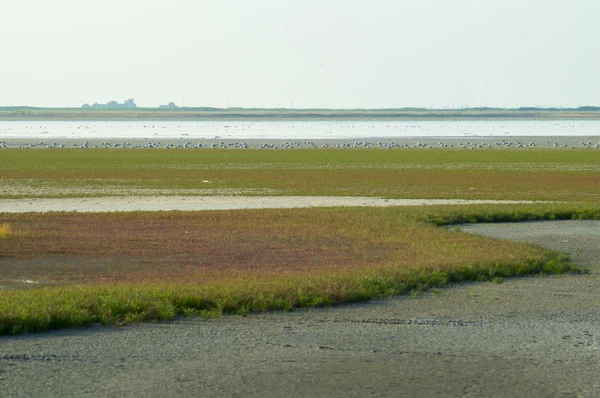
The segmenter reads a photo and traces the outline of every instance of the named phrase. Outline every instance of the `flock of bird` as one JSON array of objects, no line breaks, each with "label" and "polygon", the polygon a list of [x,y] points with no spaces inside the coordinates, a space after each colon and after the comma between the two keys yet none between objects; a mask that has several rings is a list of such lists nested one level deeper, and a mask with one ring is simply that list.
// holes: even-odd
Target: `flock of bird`
[{"label": "flock of bird", "polygon": [[318,148],[379,148],[383,149],[400,148],[424,148],[428,149],[443,148],[458,148],[469,149],[498,147],[515,148],[527,148],[541,146],[560,148],[586,148],[591,149],[600,147],[600,142],[596,143],[589,141],[581,141],[576,145],[548,141],[538,144],[532,141],[528,142],[514,141],[503,139],[499,141],[485,142],[467,141],[463,142],[457,141],[448,142],[440,141],[436,143],[429,142],[425,143],[421,142],[399,143],[392,141],[388,142],[376,141],[360,141],[340,142],[336,143],[331,141],[286,141],[282,142],[276,141],[253,144],[236,141],[227,142],[193,143],[189,141],[182,143],[163,143],[156,141],[139,143],[123,142],[103,142],[92,144],[86,140],[82,143],[73,143],[69,144],[52,142],[52,143],[41,141],[39,143],[9,144],[5,141],[0,141],[0,148],[16,147],[21,148],[119,148],[123,149],[148,148],[156,148],[175,149],[179,148],[192,149],[208,148],[213,149],[245,149],[254,148],[260,150],[269,149]]},{"label": "flock of bird", "polygon": [[[162,122],[158,123],[136,122],[93,122],[82,124],[70,122],[57,122],[50,125],[9,122],[0,124],[0,137],[7,137],[5,142],[0,139],[0,148],[16,147],[25,148],[137,148],[238,149],[351,148],[463,148],[470,149],[495,147],[526,148],[538,146],[560,148],[599,148],[600,144],[588,139],[597,134],[595,122],[551,121],[513,121],[475,121],[455,122],[427,121],[366,121],[319,121],[193,122]],[[53,139],[59,142],[34,141],[55,130],[60,130],[63,137]],[[305,136],[321,138],[313,141],[295,137],[300,133]],[[541,131],[549,131],[548,137],[534,136]],[[22,139],[27,143],[15,143],[19,139],[11,137],[30,136]],[[580,137],[587,137],[585,141],[568,137],[576,134]],[[368,139],[347,137],[377,137],[377,133],[381,138]],[[549,136],[556,137],[554,142],[547,141]],[[431,133],[439,133],[438,139]],[[526,141],[519,137],[529,136]],[[513,132],[513,137],[504,135]],[[273,138],[258,138],[274,135]]]}]

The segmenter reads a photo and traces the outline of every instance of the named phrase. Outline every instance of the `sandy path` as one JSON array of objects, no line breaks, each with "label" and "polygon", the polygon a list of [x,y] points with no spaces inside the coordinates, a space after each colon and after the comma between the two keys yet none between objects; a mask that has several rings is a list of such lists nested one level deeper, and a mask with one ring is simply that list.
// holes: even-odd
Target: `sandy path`
[{"label": "sandy path", "polygon": [[180,210],[187,211],[274,208],[290,208],[344,206],[374,206],[379,207],[466,204],[519,203],[532,203],[525,201],[462,200],[430,199],[389,199],[366,197],[330,197],[308,196],[277,196],[273,197],[243,196],[129,196],[125,197],[108,197],[55,199],[49,198],[9,199],[0,199],[0,212],[8,212],[12,213],[29,212],[69,211],[86,212],[137,211],[155,211]]},{"label": "sandy path", "polygon": [[97,327],[0,338],[0,395],[12,397],[96,396],[100,397],[227,396],[259,397],[304,396],[358,397],[371,396],[475,397],[480,396],[533,397],[600,397],[600,221],[561,221],[465,226],[465,230],[507,239],[521,240],[575,253],[577,262],[590,268],[590,275],[517,278],[501,283],[472,283],[424,294],[417,298],[403,297],[379,302],[291,313],[271,313],[244,318],[228,317],[215,321],[183,320],[167,323],[134,325],[118,329]]}]

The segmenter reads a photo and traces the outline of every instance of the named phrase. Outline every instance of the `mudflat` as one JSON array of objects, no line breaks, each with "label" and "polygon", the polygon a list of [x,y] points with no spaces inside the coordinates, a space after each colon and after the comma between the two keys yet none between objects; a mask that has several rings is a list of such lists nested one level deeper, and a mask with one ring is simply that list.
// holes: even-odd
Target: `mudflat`
[{"label": "mudflat", "polygon": [[318,310],[252,315],[245,318],[228,316],[214,321],[186,319],[166,323],[140,324],[117,328],[94,327],[0,338],[0,388],[3,396],[363,396],[577,396],[600,396],[600,221],[554,221],[511,224],[483,224],[464,226],[463,230],[505,239],[524,241],[569,252],[577,263],[590,269],[590,274],[511,279],[501,283],[476,283],[460,285],[410,297]]}]

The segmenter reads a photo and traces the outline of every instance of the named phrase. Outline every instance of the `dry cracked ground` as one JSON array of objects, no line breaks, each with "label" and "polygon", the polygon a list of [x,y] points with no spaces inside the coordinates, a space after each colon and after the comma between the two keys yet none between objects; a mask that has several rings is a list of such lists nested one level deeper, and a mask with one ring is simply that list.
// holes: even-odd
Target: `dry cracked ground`
[{"label": "dry cracked ground", "polygon": [[289,313],[272,313],[207,321],[188,319],[156,324],[140,324],[119,328],[94,327],[21,336],[0,336],[0,396],[5,397],[93,397],[223,396],[228,397],[334,396],[345,397],[382,396],[464,397],[489,396],[526,397],[600,397],[600,221],[562,221],[465,226],[463,230],[508,239],[520,240],[570,252],[578,263],[591,269],[589,274],[512,279],[501,283],[475,283],[452,287],[414,297],[404,297],[364,304]]}]

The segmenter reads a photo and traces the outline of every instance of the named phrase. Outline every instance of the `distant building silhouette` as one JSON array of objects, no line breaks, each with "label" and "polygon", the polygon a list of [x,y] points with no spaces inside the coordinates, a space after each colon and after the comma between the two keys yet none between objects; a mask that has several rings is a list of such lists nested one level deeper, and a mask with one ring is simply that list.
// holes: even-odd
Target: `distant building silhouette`
[{"label": "distant building silhouette", "polygon": [[162,109],[166,108],[170,109],[179,108],[174,102],[170,102],[166,105],[159,105],[159,108],[163,108]]},{"label": "distant building silhouette", "polygon": [[95,103],[91,105],[87,104],[82,105],[82,108],[94,108],[117,109],[132,109],[137,107],[133,99],[127,99],[123,103],[119,103],[116,101],[109,101],[108,103],[104,104]]}]

